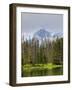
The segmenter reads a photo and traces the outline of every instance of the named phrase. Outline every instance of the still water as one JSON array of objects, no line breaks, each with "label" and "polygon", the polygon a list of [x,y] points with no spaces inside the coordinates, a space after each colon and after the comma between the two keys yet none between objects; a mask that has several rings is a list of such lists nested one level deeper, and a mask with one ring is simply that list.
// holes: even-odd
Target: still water
[{"label": "still water", "polygon": [[22,77],[27,77],[40,76],[46,76],[59,75],[63,75],[63,67],[56,67],[58,68],[50,69],[45,69],[47,68],[41,69],[37,68],[25,70],[23,70],[22,75]]}]

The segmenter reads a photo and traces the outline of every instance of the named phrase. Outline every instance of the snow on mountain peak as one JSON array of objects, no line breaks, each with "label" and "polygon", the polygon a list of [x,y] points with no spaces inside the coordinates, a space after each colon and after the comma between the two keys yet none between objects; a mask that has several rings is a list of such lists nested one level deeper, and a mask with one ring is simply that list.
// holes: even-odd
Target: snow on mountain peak
[{"label": "snow on mountain peak", "polygon": [[38,39],[42,39],[46,38],[51,37],[51,33],[45,30],[45,29],[41,29],[35,33],[34,36],[34,37]]},{"label": "snow on mountain peak", "polygon": [[62,38],[63,36],[63,32],[49,32],[48,30],[41,28],[43,29],[39,29],[37,32],[27,33],[23,33],[22,36],[23,38],[24,36],[24,40],[28,39],[27,40],[34,38],[40,41],[43,40],[47,39],[54,40],[58,37],[58,38]]}]

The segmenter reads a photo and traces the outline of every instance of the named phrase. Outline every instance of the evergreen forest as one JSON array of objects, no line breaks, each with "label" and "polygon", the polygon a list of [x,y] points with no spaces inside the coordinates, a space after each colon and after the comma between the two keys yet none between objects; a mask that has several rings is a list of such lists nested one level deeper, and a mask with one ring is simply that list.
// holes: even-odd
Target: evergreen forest
[{"label": "evergreen forest", "polygon": [[42,38],[41,43],[38,39],[34,38],[27,40],[28,39],[24,40],[24,38],[21,43],[21,58],[22,56],[21,61],[21,66],[22,74],[21,72],[22,77],[26,77],[39,76],[47,76],[58,75],[62,75],[63,73],[63,38],[58,38],[57,36],[57,38],[53,40],[47,39],[43,39]]}]

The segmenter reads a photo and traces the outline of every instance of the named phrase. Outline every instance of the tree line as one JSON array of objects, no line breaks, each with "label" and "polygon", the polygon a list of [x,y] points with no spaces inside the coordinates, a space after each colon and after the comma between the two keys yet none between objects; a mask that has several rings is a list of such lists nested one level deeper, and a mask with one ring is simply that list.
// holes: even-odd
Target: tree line
[{"label": "tree line", "polygon": [[24,40],[23,38],[23,41],[21,43],[21,49],[22,53],[21,51],[22,61],[22,65],[29,64],[34,64],[32,65],[37,64],[48,64],[46,63],[60,64],[62,65],[63,63],[63,38],[58,38],[58,36],[55,40],[45,39],[43,40],[42,38],[41,43],[38,39],[34,38],[27,40],[28,39]]}]

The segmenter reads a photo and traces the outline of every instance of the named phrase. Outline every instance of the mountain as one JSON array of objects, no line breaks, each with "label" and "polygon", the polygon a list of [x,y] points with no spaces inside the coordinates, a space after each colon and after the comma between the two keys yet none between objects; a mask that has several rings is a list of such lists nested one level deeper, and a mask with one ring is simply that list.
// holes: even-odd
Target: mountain
[{"label": "mountain", "polygon": [[39,40],[47,38],[50,38],[51,37],[51,33],[47,31],[44,29],[40,29],[40,30],[36,32],[33,36],[35,38],[39,39]]},{"label": "mountain", "polygon": [[39,40],[46,39],[51,39],[52,40],[58,37],[59,38],[63,37],[63,33],[62,32],[58,33],[52,32],[48,32],[48,31],[44,29],[40,29],[40,30],[34,33],[33,37]]},{"label": "mountain", "polygon": [[53,38],[58,37],[60,38],[63,37],[63,33],[61,32],[59,33],[54,33]]},{"label": "mountain", "polygon": [[32,33],[22,33],[22,38],[21,36],[23,42],[25,40],[30,40],[28,41],[32,40],[33,37],[35,40],[39,40],[41,42],[43,40],[48,39],[52,41],[52,40],[56,40],[57,36],[59,38],[63,37],[63,33],[62,32],[56,33],[58,32],[49,32],[49,31],[45,29],[41,29],[36,32]]}]

